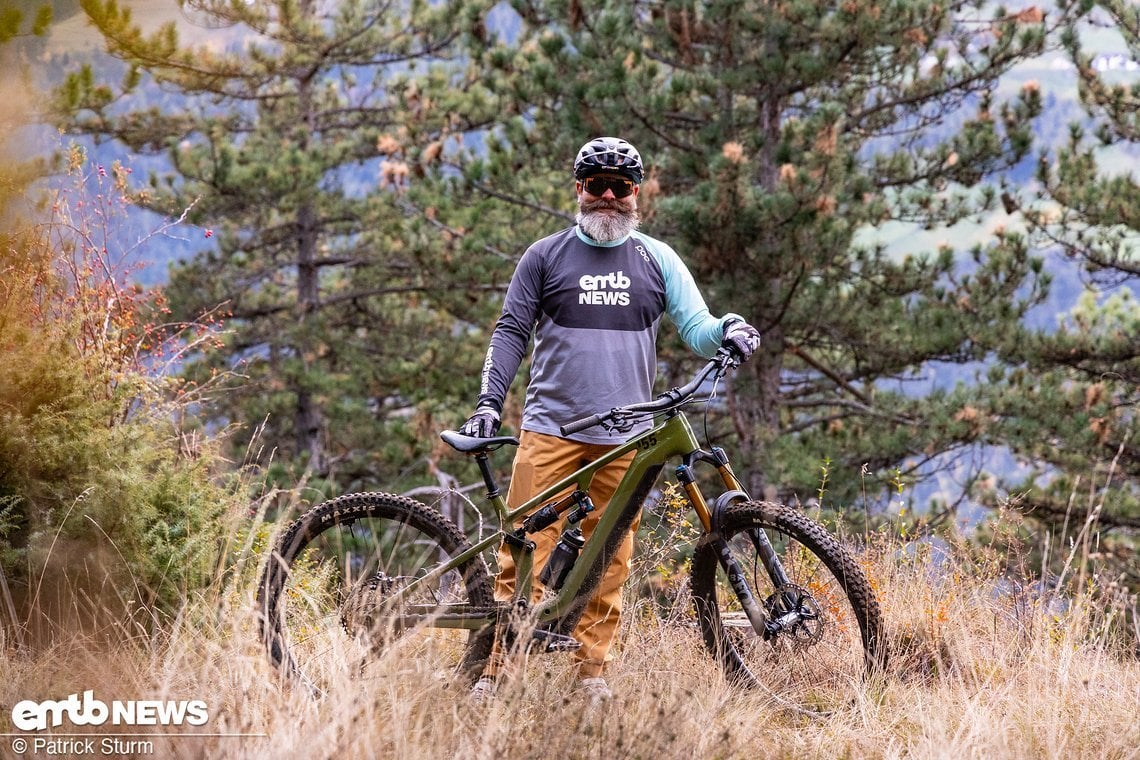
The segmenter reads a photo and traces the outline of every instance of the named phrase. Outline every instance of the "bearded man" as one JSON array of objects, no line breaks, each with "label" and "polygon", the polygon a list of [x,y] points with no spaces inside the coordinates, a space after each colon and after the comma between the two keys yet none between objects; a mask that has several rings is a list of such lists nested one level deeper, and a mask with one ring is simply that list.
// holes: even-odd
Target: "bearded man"
[{"label": "bearded man", "polygon": [[[595,429],[563,438],[559,426],[597,412],[652,399],[657,366],[656,339],[661,316],[667,314],[690,349],[709,358],[724,344],[746,360],[760,343],[759,333],[739,315],[712,316],[684,263],[669,245],[636,231],[639,223],[637,200],[645,170],[639,153],[627,140],[600,136],[583,145],[572,166],[579,209],[576,225],[533,243],[522,256],[513,275],[487,351],[475,412],[459,430],[464,435],[486,438],[497,434],[504,400],[534,333],[534,350],[521,423],[520,445],[514,462],[507,501],[513,508],[625,441]],[[575,653],[580,686],[594,701],[613,697],[604,675],[619,625],[623,586],[629,575],[634,538],[640,518],[637,514],[572,634],[582,645]],[[581,523],[587,541],[632,460],[633,452],[598,471],[588,491],[596,510]],[[535,602],[544,591],[538,577],[558,539],[561,526],[532,534]],[[499,550],[500,571],[494,589],[497,600],[510,600],[516,587],[516,568],[507,546]],[[473,701],[482,702],[493,696],[502,661],[498,648],[472,692]],[[648,421],[627,436],[641,433]]]}]

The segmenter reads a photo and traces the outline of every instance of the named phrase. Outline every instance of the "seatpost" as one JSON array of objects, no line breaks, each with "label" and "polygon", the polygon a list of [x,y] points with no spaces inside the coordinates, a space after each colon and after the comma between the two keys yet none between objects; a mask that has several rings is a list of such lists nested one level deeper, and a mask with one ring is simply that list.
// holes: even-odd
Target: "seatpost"
[{"label": "seatpost", "polygon": [[489,464],[489,457],[485,451],[475,455],[475,459],[477,463],[482,476],[487,487],[487,495],[488,499],[493,499],[499,496],[500,493]]}]

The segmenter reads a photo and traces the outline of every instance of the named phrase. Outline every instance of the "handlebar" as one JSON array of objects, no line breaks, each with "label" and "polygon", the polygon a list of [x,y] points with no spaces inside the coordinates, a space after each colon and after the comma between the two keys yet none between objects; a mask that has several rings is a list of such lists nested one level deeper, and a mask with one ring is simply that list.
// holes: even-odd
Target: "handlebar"
[{"label": "handlebar", "polygon": [[633,415],[646,416],[663,412],[679,407],[690,399],[713,372],[722,377],[730,366],[738,366],[739,360],[733,352],[726,348],[720,348],[716,354],[694,377],[689,383],[679,388],[674,388],[661,394],[653,401],[639,403],[612,409],[607,412],[595,414],[560,426],[560,431],[563,436],[574,434],[608,421],[617,421]]},{"label": "handlebar", "polygon": [[594,414],[559,427],[563,437],[583,431],[600,423],[604,416],[600,414]]}]

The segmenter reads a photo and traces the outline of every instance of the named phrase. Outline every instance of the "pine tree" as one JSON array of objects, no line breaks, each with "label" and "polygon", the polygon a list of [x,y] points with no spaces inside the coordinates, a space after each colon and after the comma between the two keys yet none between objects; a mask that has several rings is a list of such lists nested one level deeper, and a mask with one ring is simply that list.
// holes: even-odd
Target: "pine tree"
[{"label": "pine tree", "polygon": [[[107,40],[107,52],[127,65],[119,88],[101,83],[90,67],[71,75],[58,96],[63,123],[74,132],[116,139],[133,152],[161,156],[166,163],[136,195],[141,205],[167,214],[189,208],[189,221],[204,229],[203,251],[174,269],[168,293],[176,314],[190,318],[222,307],[232,330],[223,365],[199,363],[194,372],[235,371],[242,381],[234,392],[218,397],[214,418],[246,424],[247,432],[263,421],[257,445],[277,450],[279,459],[305,461],[312,472],[353,481],[367,476],[387,456],[402,463],[421,454],[412,431],[401,436],[383,425],[436,393],[447,394],[445,371],[453,327],[471,308],[448,275],[448,258],[466,242],[438,231],[428,188],[443,181],[441,161],[461,144],[463,133],[490,119],[478,98],[478,82],[454,80],[457,69],[447,63],[471,9],[460,3],[286,0],[239,3],[205,0],[186,3],[195,17],[230,31],[232,49],[182,48],[172,25],[146,36],[115,0],[85,0],[83,8]],[[448,81],[453,95],[431,100],[420,91],[419,81]],[[477,349],[468,360],[477,367]]]},{"label": "pine tree", "polygon": [[1014,502],[1053,545],[1053,570],[1065,565],[1075,537],[1087,538],[1096,547],[1097,565],[1110,580],[1123,580],[1133,589],[1140,588],[1140,572],[1135,564],[1136,532],[1140,527],[1140,423],[1136,412],[1140,399],[1140,314],[1136,300],[1140,261],[1136,240],[1140,230],[1140,185],[1131,169],[1140,143],[1140,87],[1114,73],[1097,71],[1081,37],[1089,22],[1118,29],[1132,60],[1140,60],[1140,11],[1132,2],[1063,2],[1065,47],[1074,65],[1080,98],[1089,118],[1071,126],[1068,142],[1039,155],[1036,192],[1009,190],[1007,204],[1024,219],[1037,245],[1049,251],[1058,268],[1065,267],[1080,276],[1085,289],[1079,301],[1054,329],[1015,332],[1001,353],[1008,366],[1002,379],[1011,392],[996,395],[993,414],[999,435],[1033,468],[1021,482],[997,484],[1016,495]]},{"label": "pine tree", "polygon": [[[1028,156],[1041,95],[1028,87],[1007,102],[997,101],[996,83],[1011,67],[1043,50],[1048,31],[1041,11],[980,11],[973,2],[691,2],[534,1],[513,3],[520,20],[517,37],[503,35],[477,50],[493,91],[513,102],[514,127],[498,135],[497,149],[471,169],[471,188],[517,199],[526,218],[551,201],[518,184],[519,172],[569,183],[569,167],[578,146],[596,134],[621,134],[639,147],[650,169],[640,197],[644,230],[669,242],[687,259],[714,312],[741,312],[761,330],[764,344],[728,389],[728,413],[753,494],[805,499],[819,490],[821,462],[830,460],[832,498],[842,502],[876,489],[860,482],[862,471],[884,479],[913,476],[981,438],[971,412],[985,392],[966,369],[992,358],[995,344],[1046,291],[1048,282],[1022,236],[1008,233],[974,244],[957,241],[954,224],[982,219],[998,199],[992,182]],[[946,242],[934,249],[892,255],[875,238],[891,225],[947,230]]]},{"label": "pine tree", "polygon": [[0,3],[0,45],[20,37],[45,34],[53,18],[53,11],[51,5],[43,4],[38,4],[33,7],[34,14],[30,20],[26,18],[26,14],[13,2]]}]

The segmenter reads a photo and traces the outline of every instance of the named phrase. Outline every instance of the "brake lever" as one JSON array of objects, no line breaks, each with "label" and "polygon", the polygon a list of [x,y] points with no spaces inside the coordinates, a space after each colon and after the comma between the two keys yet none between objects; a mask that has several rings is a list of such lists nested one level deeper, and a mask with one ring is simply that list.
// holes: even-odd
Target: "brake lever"
[{"label": "brake lever", "polygon": [[743,359],[733,351],[727,348],[719,348],[715,357],[719,360],[716,375],[719,377],[724,377],[729,369],[737,369],[742,365]]},{"label": "brake lever", "polygon": [[608,432],[612,431],[623,434],[630,432],[634,426],[634,422],[632,418],[625,415],[621,415],[599,423],[602,428]]}]

